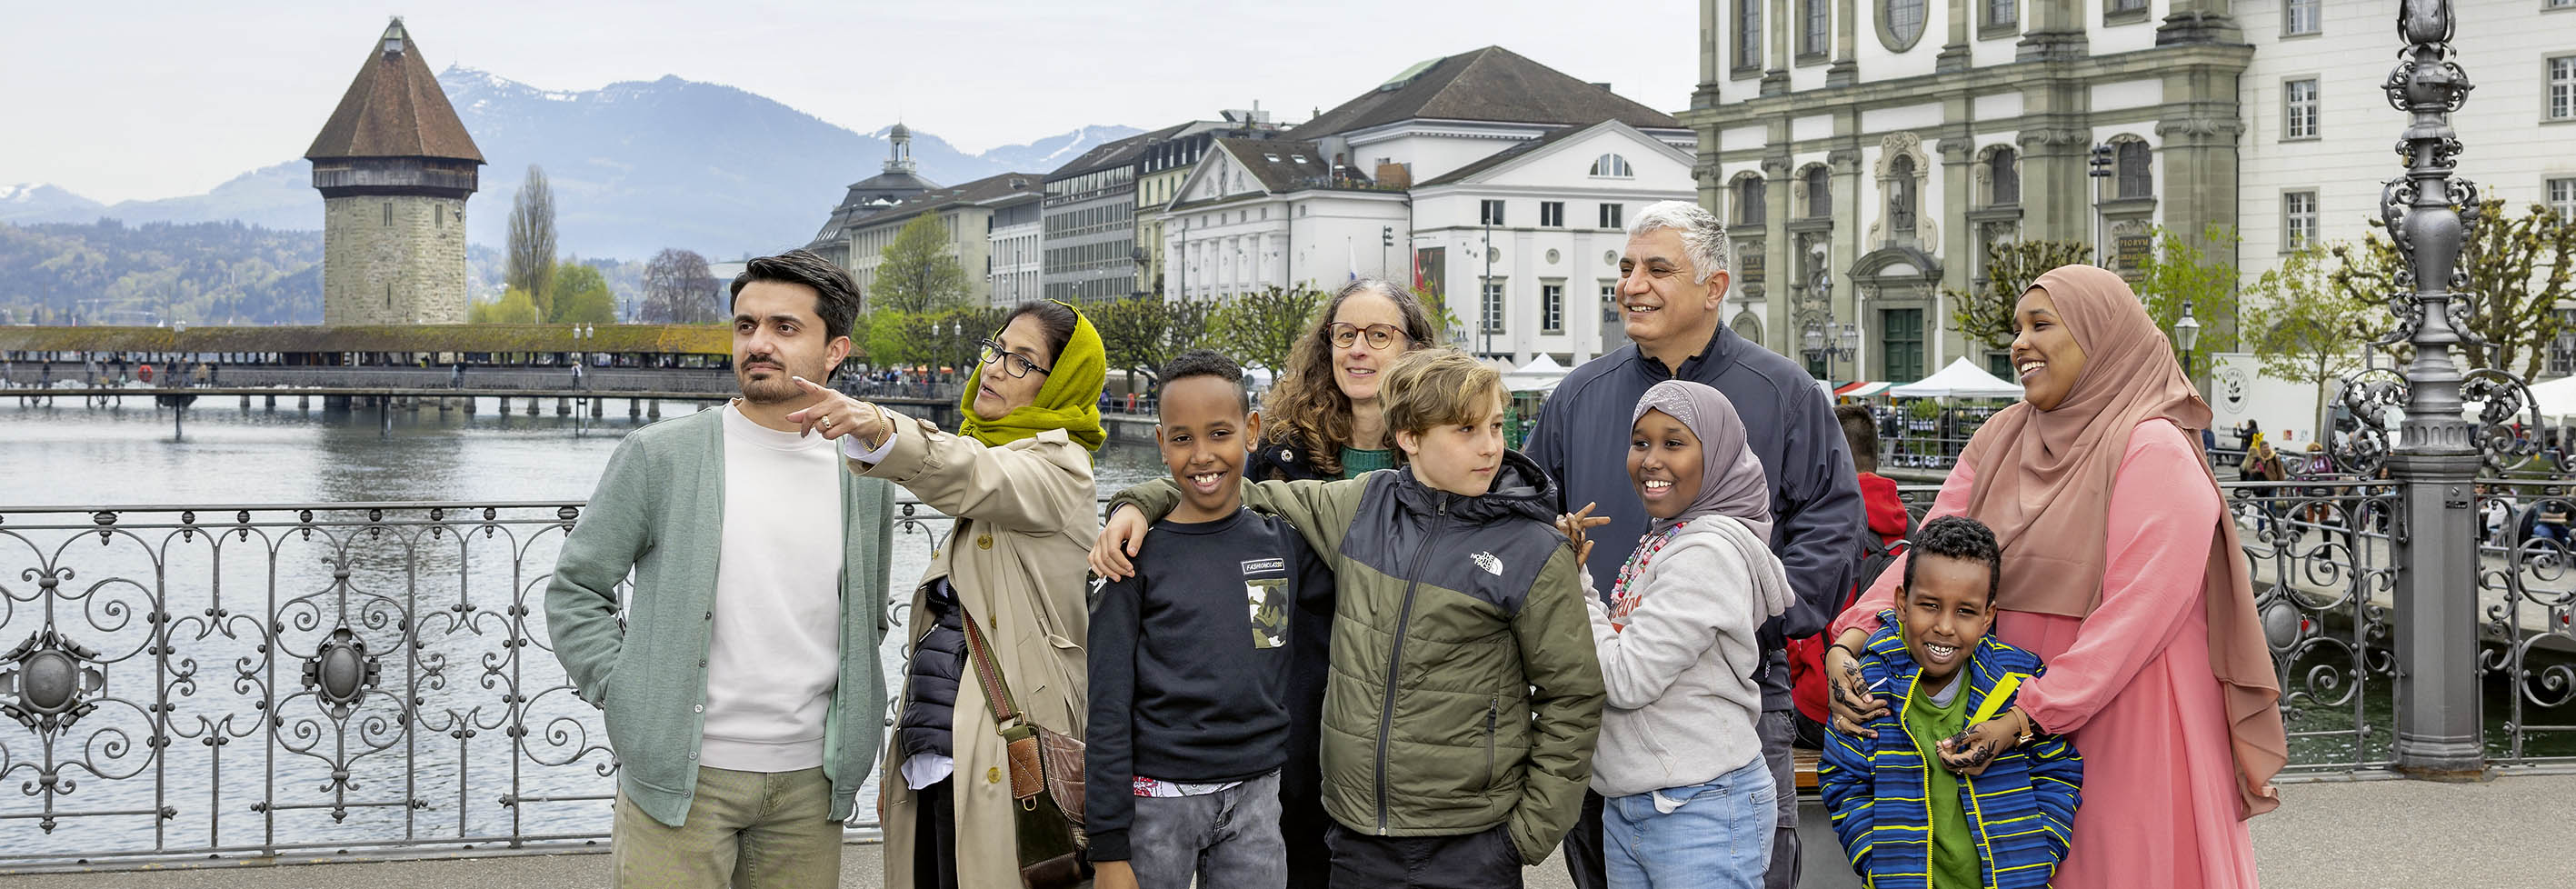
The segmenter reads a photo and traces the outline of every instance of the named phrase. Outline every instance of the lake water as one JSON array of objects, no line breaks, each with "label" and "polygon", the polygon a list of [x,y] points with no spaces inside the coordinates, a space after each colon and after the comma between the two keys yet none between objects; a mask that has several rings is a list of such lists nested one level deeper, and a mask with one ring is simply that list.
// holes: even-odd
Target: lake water
[{"label": "lake water", "polygon": [[[236,398],[202,398],[175,437],[172,412],[133,398],[124,407],[32,406],[0,394],[0,649],[52,626],[99,655],[99,708],[53,738],[0,719],[0,783],[16,787],[50,771],[62,781],[51,811],[115,813],[61,818],[52,832],[42,830],[43,797],[12,792],[0,807],[0,847],[21,854],[363,844],[605,832],[609,807],[597,801],[503,801],[502,796],[567,797],[610,793],[609,760],[595,710],[570,698],[544,639],[542,593],[561,534],[549,509],[521,510],[494,534],[425,533],[427,511],[404,511],[384,534],[346,527],[301,535],[291,512],[268,513],[254,535],[219,539],[147,525],[177,518],[134,513],[113,537],[87,532],[88,514],[25,514],[30,506],[143,507],[368,502],[557,502],[586,500],[620,437],[641,425],[613,403],[605,420],[503,413],[487,398],[476,413],[396,410],[388,431],[372,408],[334,415],[314,406],[238,409]],[[380,691],[408,690],[416,702],[407,716],[397,695],[372,693],[350,712],[333,715],[299,675],[334,629],[345,625],[380,663]],[[1110,446],[1096,464],[1102,493],[1166,473],[1151,448]],[[944,520],[901,528],[892,557],[897,599],[922,572]],[[48,609],[33,582],[42,568],[69,569]],[[153,752],[155,702],[167,702],[169,746]],[[903,657],[897,642],[880,653],[892,676]],[[166,634],[147,619],[157,608],[170,616]],[[363,525],[364,512],[322,518]],[[695,409],[667,401],[665,416]],[[200,521],[231,522],[229,510]],[[861,801],[873,811],[873,781]]]}]

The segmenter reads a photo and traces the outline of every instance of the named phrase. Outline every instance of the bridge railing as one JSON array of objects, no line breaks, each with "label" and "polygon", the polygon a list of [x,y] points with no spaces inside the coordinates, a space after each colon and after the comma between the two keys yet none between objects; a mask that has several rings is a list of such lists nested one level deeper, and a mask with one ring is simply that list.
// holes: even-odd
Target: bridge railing
[{"label": "bridge railing", "polygon": [[[0,872],[73,864],[368,848],[444,850],[605,842],[615,766],[597,710],[575,698],[550,650],[542,601],[557,551],[580,511],[580,503],[387,503],[120,508],[0,508],[0,747],[0,781],[20,789],[0,810]],[[916,578],[950,520],[914,503],[900,507],[893,572]],[[886,616],[895,629],[880,656],[900,675],[907,599],[897,595]],[[864,790],[854,831],[874,832],[874,781]]]},{"label": "bridge railing", "polygon": [[[2316,775],[2383,769],[2393,764],[2396,627],[2394,542],[2403,534],[2397,486],[2384,480],[2329,477],[2270,483],[2223,482],[2221,486],[2255,590],[2257,609],[2271,649],[2291,744],[2289,773]],[[2474,588],[2484,650],[2479,663],[2487,698],[2485,744],[2489,764],[2501,766],[2576,765],[2576,561],[2571,561],[2569,522],[2576,521],[2576,493],[2545,480],[2496,481],[2475,492],[2482,511],[2493,512],[2492,531],[2481,533],[2479,576],[2460,578],[2461,590]],[[1919,523],[1932,504],[1939,486],[1907,485],[1899,493]]]},{"label": "bridge railing", "polygon": [[[605,841],[616,765],[596,710],[575,698],[551,652],[542,599],[558,550],[582,504],[546,502],[0,508],[0,782],[20,790],[0,811],[0,871],[160,859],[261,856],[319,850],[577,846]],[[2297,772],[2349,774],[2390,762],[2394,489],[2382,481],[2311,480],[2226,486],[2279,672]],[[2576,587],[2565,528],[2568,495],[2542,483],[2497,483],[2479,503],[2503,511],[2474,584],[2489,644],[2479,664],[2494,698],[2486,739],[2491,762],[2503,765],[2576,764],[2576,687],[2569,683]],[[890,570],[899,591],[920,573],[951,522],[918,504],[902,506]],[[902,676],[909,597],[888,602],[889,641],[879,653],[889,676]],[[874,831],[874,784],[863,790],[855,831]],[[1932,487],[1903,492],[1918,514],[1932,502]]]}]

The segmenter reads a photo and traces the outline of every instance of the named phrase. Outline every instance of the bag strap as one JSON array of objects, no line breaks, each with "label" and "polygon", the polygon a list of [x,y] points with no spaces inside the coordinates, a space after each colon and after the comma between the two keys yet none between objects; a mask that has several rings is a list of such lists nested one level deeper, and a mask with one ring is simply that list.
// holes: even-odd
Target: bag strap
[{"label": "bag strap", "polygon": [[969,654],[995,721],[998,734],[1020,720],[1020,713],[997,663],[992,658],[988,646],[975,618],[965,607],[961,595],[958,606],[968,646]]}]

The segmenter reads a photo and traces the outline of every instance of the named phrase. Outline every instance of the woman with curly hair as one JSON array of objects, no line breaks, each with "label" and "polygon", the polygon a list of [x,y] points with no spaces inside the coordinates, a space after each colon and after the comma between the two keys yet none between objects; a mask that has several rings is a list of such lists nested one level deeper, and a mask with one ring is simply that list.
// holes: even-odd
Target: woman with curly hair
[{"label": "woman with curly hair", "polygon": [[1263,439],[1244,475],[1251,480],[1342,479],[1394,465],[1395,453],[1385,429],[1378,398],[1379,376],[1408,351],[1436,345],[1436,329],[1423,304],[1408,290],[1381,279],[1359,278],[1342,287],[1327,304],[1317,325],[1301,338],[1292,353],[1287,371],[1263,401]]}]

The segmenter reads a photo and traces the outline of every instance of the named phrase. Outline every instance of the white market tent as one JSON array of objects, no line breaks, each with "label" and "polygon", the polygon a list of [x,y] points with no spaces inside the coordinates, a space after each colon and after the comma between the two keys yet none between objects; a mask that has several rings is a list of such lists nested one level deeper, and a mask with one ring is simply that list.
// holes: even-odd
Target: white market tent
[{"label": "white market tent", "polygon": [[1540,354],[1529,362],[1504,374],[1504,383],[1507,390],[1514,392],[1550,392],[1569,371],[1546,354]]},{"label": "white market tent", "polygon": [[2563,377],[2554,380],[2533,384],[2530,388],[2538,407],[2538,412],[2545,417],[2565,417],[2576,416],[2576,377]]},{"label": "white market tent", "polygon": [[1896,397],[2018,398],[2023,395],[2023,386],[1996,378],[1963,358],[1958,358],[1938,372],[1917,382],[1890,388],[1885,394]]}]

